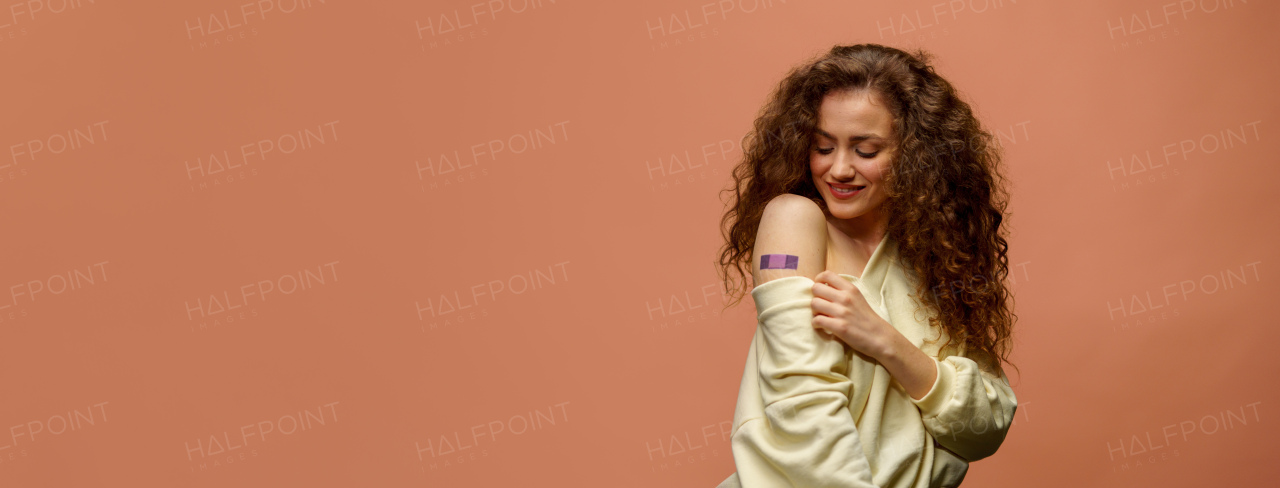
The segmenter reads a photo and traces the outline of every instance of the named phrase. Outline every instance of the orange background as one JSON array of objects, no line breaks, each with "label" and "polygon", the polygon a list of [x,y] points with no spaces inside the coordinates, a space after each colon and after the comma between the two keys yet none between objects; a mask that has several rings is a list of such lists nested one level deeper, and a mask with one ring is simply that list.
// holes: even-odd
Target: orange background
[{"label": "orange background", "polygon": [[961,89],[1002,141],[1013,186],[1011,259],[1017,310],[1014,386],[1021,408],[999,453],[972,465],[965,486],[1262,486],[1280,475],[1271,445],[1277,431],[1275,280],[1277,245],[1277,4],[1255,0],[834,2],[824,0],[381,2],[302,0],[143,2],[11,0],[0,6],[0,202],[0,344],[0,428],[0,486],[713,486],[734,470],[726,435],[755,318],[750,299],[724,313],[715,267],[724,188],[754,114],[787,69],[837,43],[876,42],[933,51],[939,71]]}]

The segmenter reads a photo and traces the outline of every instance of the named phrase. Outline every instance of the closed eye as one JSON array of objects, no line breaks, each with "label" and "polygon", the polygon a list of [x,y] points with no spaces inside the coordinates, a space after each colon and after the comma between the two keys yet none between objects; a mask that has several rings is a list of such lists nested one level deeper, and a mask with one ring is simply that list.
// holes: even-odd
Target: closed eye
[{"label": "closed eye", "polygon": [[[869,153],[865,153],[855,148],[855,153],[860,157],[869,159],[875,157],[879,151]],[[820,154],[825,155],[830,154],[835,148],[819,148],[815,150]]]}]

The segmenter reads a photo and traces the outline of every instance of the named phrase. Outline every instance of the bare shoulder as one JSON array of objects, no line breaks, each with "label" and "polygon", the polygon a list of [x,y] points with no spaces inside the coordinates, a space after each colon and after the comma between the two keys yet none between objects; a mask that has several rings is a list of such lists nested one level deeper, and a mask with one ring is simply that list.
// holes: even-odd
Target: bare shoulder
[{"label": "bare shoulder", "polygon": [[[824,213],[817,203],[799,195],[783,194],[773,198],[766,205],[762,215],[753,252],[753,271],[758,284],[785,276],[799,275],[813,278],[826,268],[827,238],[827,225]],[[766,270],[762,273],[760,267],[760,257],[769,254],[778,254],[796,257],[796,270]]]},{"label": "bare shoulder", "polygon": [[771,213],[784,215],[793,218],[803,218],[810,219],[825,223],[825,217],[821,208],[813,200],[794,194],[787,193],[775,196],[765,205],[764,214],[766,220]]}]

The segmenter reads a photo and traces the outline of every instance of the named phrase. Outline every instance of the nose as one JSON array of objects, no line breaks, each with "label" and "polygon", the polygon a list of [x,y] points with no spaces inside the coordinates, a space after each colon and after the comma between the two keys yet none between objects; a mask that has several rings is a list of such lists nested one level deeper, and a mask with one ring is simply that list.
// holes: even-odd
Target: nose
[{"label": "nose", "polygon": [[834,178],[843,181],[847,181],[851,180],[855,177],[856,173],[851,161],[852,157],[849,151],[844,151],[838,156],[830,169],[830,172]]}]

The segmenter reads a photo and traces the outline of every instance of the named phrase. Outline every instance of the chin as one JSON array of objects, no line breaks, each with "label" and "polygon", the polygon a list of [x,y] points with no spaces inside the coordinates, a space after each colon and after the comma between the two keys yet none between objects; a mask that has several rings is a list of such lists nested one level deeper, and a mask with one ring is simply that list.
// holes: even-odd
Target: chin
[{"label": "chin", "polygon": [[848,219],[856,217],[863,213],[860,208],[844,203],[837,203],[833,205],[829,199],[827,202],[828,212],[834,217],[841,219]]},{"label": "chin", "polygon": [[836,210],[831,212],[833,217],[843,220],[847,220],[855,218],[862,214],[861,212],[853,211],[842,211]]}]

